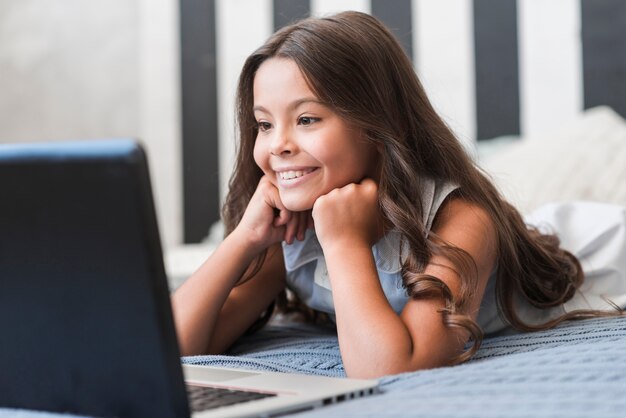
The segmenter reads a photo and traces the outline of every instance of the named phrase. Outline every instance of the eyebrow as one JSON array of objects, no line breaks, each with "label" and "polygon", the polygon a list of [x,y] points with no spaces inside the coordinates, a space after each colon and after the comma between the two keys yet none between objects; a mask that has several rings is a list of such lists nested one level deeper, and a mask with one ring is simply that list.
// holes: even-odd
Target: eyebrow
[{"label": "eyebrow", "polygon": [[[314,97],[305,97],[300,99],[296,100],[289,105],[290,110],[291,109],[296,109],[299,107],[304,104],[311,103],[318,104],[323,106],[327,106],[326,103],[325,103]],[[258,105],[253,107],[253,111],[263,111],[261,112],[269,113],[265,107]]]}]

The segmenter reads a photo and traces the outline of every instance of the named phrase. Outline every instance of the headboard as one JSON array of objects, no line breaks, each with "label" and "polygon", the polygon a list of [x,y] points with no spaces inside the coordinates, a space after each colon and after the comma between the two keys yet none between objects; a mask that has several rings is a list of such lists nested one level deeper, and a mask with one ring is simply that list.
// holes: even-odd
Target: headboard
[{"label": "headboard", "polygon": [[403,45],[435,106],[461,139],[467,143],[500,136],[539,133],[574,119],[585,109],[599,105],[607,105],[626,117],[626,2],[619,0],[333,0],[218,0],[195,2],[182,0],[181,7],[182,77],[185,232],[186,242],[196,241],[205,236],[211,223],[219,217],[219,196],[224,197],[234,154],[234,89],[243,60],[275,29],[296,19],[310,15],[323,15],[347,9],[363,11],[377,16],[393,30]]}]

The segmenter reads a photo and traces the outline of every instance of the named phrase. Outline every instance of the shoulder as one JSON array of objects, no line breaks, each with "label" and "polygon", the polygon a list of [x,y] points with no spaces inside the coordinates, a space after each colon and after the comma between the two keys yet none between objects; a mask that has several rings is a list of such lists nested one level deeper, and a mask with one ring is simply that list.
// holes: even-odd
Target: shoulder
[{"label": "shoulder", "polygon": [[492,217],[487,210],[480,205],[462,198],[453,193],[445,200],[437,213],[433,224],[432,231],[444,244],[453,246],[466,252],[472,259],[476,265],[480,277],[488,277],[495,265],[497,250],[497,237],[496,228]]},{"label": "shoulder", "polygon": [[433,228],[434,232],[451,229],[451,227],[461,227],[464,232],[470,233],[473,231],[480,233],[495,232],[493,220],[491,216],[486,209],[479,205],[462,198],[453,193],[443,202],[436,214],[433,224]]}]

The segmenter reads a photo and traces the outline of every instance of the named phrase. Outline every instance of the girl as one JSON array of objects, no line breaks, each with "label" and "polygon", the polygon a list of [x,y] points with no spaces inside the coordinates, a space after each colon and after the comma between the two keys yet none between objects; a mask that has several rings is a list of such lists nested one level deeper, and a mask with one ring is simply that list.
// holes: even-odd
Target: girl
[{"label": "girl", "polygon": [[[223,213],[227,237],[204,264],[173,296],[173,305],[182,355],[225,352],[241,334],[267,321],[276,301],[283,309],[326,313],[336,324],[340,350],[348,377],[372,377],[463,362],[477,350],[484,332],[502,328],[501,317],[520,331],[549,328],[564,320],[616,314],[591,310],[553,311],[574,296],[584,277],[580,263],[571,253],[559,248],[558,238],[527,227],[518,212],[502,198],[494,186],[476,166],[429,103],[408,59],[393,36],[377,19],[363,13],[347,12],[326,18],[304,20],[279,31],[246,60],[239,80],[237,112],[240,139],[237,159]],[[539,323],[524,320],[520,312],[531,305],[546,313]],[[286,287],[296,296],[287,300]],[[468,341],[474,341],[470,349],[463,350]]]}]

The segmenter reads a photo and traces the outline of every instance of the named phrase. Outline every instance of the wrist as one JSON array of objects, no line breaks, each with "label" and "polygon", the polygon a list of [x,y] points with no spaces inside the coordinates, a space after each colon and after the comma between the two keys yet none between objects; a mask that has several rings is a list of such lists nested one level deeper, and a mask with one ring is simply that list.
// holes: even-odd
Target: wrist
[{"label": "wrist", "polygon": [[246,256],[246,258],[251,260],[268,247],[261,241],[257,235],[245,228],[243,228],[239,225],[225,238],[238,247],[243,251]]},{"label": "wrist", "polygon": [[349,257],[354,254],[372,254],[372,247],[366,240],[355,237],[354,238],[348,237],[343,237],[332,240],[327,240],[324,242],[320,242],[325,258],[336,256],[342,258]]},{"label": "wrist", "polygon": [[378,284],[378,277],[373,252],[371,247],[364,245],[357,245],[347,244],[341,246],[324,248],[324,256],[333,291],[341,292],[341,289],[349,289],[356,283],[362,285],[369,282],[369,276]]}]

